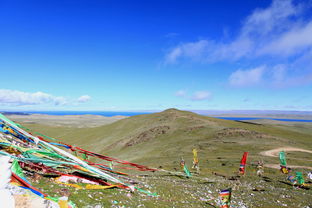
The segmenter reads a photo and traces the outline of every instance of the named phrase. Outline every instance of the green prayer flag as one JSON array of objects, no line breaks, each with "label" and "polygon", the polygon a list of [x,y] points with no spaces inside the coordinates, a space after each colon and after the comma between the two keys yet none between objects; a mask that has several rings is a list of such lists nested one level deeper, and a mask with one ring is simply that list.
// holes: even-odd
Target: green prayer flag
[{"label": "green prayer flag", "polygon": [[45,135],[38,132],[35,132],[36,134],[51,140],[57,141],[58,140],[51,137]]},{"label": "green prayer flag", "polygon": [[283,151],[282,150],[279,154],[280,161],[280,165],[283,166],[287,166],[285,152]]},{"label": "green prayer flag", "polygon": [[134,188],[137,189],[137,190],[150,196],[157,196],[157,193],[152,193],[150,192],[137,187]]},{"label": "green prayer flag", "polygon": [[298,185],[303,185],[305,182],[303,176],[302,177],[302,172],[296,172],[296,180]]},{"label": "green prayer flag", "polygon": [[189,177],[191,177],[192,176],[186,165],[184,165],[184,169],[183,167],[185,174]]},{"label": "green prayer flag", "polygon": [[2,114],[0,112],[0,119],[4,121],[14,127],[18,126],[19,125],[10,120]]},{"label": "green prayer flag", "polygon": [[15,159],[12,164],[11,168],[12,172],[19,176],[19,177],[24,178],[25,178],[25,176],[23,172],[21,167],[20,166],[18,162],[19,161]]},{"label": "green prayer flag", "polygon": [[84,154],[86,153],[82,154],[82,158],[85,160],[87,160],[88,159],[86,154]]}]

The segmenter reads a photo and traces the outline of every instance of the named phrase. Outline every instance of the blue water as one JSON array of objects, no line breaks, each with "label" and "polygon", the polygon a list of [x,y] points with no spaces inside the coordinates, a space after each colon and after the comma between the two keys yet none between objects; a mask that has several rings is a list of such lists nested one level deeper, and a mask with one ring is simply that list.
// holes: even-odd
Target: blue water
[{"label": "blue water", "polygon": [[[115,111],[24,111],[23,113],[35,114],[39,114],[58,115],[83,115],[87,114],[94,115],[99,115],[108,117],[117,116],[132,116],[144,114],[149,114],[154,112],[143,112],[137,111],[139,112]],[[228,120],[239,120],[237,121],[246,120],[266,119],[281,121],[292,122],[312,122],[312,120],[296,119],[290,119],[274,118],[254,117],[214,117],[217,118]]]},{"label": "blue water", "polygon": [[246,120],[250,120],[263,119],[267,119],[280,121],[293,122],[312,122],[312,120],[296,119],[287,119],[271,118],[267,118],[255,117],[257,118],[253,117],[214,117],[217,118],[228,120],[239,120],[237,121]]}]

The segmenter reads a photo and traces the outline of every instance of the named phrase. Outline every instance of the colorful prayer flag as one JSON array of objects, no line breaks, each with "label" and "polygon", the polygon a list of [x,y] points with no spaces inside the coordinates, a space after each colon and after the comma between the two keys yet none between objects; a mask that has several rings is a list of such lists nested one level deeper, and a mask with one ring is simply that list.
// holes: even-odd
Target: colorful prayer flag
[{"label": "colorful prayer flag", "polygon": [[87,155],[84,153],[83,152],[82,157],[85,161],[86,160],[88,159]]},{"label": "colorful prayer flag", "polygon": [[279,154],[280,161],[280,165],[281,169],[280,169],[282,173],[287,174],[288,174],[287,164],[286,159],[285,152],[283,151],[282,150]]},{"label": "colorful prayer flag", "polygon": [[304,185],[305,182],[303,176],[302,177],[302,172],[296,172],[296,180],[298,185]]},{"label": "colorful prayer flag", "polygon": [[112,160],[109,164],[110,169],[113,170],[113,165],[114,167],[113,162]]},{"label": "colorful prayer flag", "polygon": [[230,207],[231,195],[231,191],[232,191],[230,187],[229,189],[221,190],[219,194],[219,195],[221,202],[221,208],[228,208]]},{"label": "colorful prayer flag", "polygon": [[239,173],[243,175],[245,174],[245,169],[248,153],[249,152],[244,152],[243,156],[240,163]]},{"label": "colorful prayer flag", "polygon": [[296,177],[294,176],[288,176],[287,179],[289,181],[294,185],[296,182]]},{"label": "colorful prayer flag", "polygon": [[199,162],[197,153],[197,149],[193,149],[193,164],[192,169],[196,169],[195,168],[199,169]]},{"label": "colorful prayer flag", "polygon": [[185,163],[183,169],[185,173],[188,177],[191,177],[192,175],[188,169]]},{"label": "colorful prayer flag", "polygon": [[11,171],[17,175],[21,178],[24,178],[22,179],[26,180],[26,178],[21,167],[20,166],[18,162],[18,160],[14,159],[13,163],[12,161]]}]

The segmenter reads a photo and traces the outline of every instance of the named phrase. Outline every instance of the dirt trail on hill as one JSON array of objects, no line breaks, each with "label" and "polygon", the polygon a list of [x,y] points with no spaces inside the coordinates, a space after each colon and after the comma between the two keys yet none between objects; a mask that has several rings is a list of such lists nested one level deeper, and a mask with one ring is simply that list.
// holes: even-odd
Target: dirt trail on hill
[{"label": "dirt trail on hill", "polygon": [[[260,152],[261,155],[265,156],[274,157],[278,157],[278,155],[280,151],[291,152],[302,152],[311,153],[312,155],[312,151],[310,150],[303,149],[299,148],[289,147],[280,147],[282,148],[278,148],[266,151]],[[265,164],[265,167],[273,168],[278,169],[280,169],[280,165],[278,164]],[[288,167],[293,168],[301,168],[308,169],[312,170],[312,167],[304,166],[296,166],[288,165]]]},{"label": "dirt trail on hill", "polygon": [[260,152],[261,155],[273,157],[278,157],[278,155],[280,151],[291,152],[295,151],[299,152],[303,152],[312,153],[312,151],[304,149],[291,147],[280,147],[282,148],[278,148],[266,151]]}]

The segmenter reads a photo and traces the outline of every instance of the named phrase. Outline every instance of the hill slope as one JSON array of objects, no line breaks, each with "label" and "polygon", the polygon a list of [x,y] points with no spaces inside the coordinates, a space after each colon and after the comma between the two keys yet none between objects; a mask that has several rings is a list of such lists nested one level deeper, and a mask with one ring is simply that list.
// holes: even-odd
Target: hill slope
[{"label": "hill slope", "polygon": [[[100,203],[105,206],[116,206],[110,201],[117,200],[120,205],[128,207],[136,207],[140,206],[151,207],[218,207],[218,192],[222,189],[233,187],[232,205],[236,207],[279,207],[287,205],[289,207],[306,207],[311,204],[312,190],[296,189],[286,182],[284,175],[274,168],[278,166],[279,161],[277,155],[280,147],[284,147],[288,150],[300,149],[312,150],[312,135],[309,124],[297,126],[289,125],[256,124],[224,120],[198,115],[194,113],[172,109],[158,113],[134,116],[120,120],[111,124],[92,128],[75,128],[67,126],[59,127],[27,123],[24,125],[34,130],[56,138],[59,138],[66,143],[79,146],[89,150],[118,158],[137,162],[154,167],[161,167],[167,171],[141,175],[136,173],[139,180],[144,182],[149,189],[158,193],[160,197],[152,198],[135,194],[129,199],[126,192],[109,190],[92,192],[85,190],[78,192],[73,191],[72,199],[81,207],[95,203]],[[312,167],[311,152],[287,151],[287,163],[297,171],[301,171],[305,174],[308,169],[301,166]],[[194,177],[190,178],[183,177],[176,173],[180,168],[179,164],[180,156],[184,158],[189,168],[192,164],[192,150],[195,146],[198,150],[201,171],[199,175],[193,172]],[[240,178],[236,176],[243,151],[249,151],[245,176]],[[265,177],[257,177],[254,165],[261,158],[265,164],[273,168],[265,168]],[[90,198],[90,194],[96,198],[101,193],[106,197],[97,202]],[[275,154],[267,154],[269,150]]]},{"label": "hill slope", "polygon": [[290,129],[274,127],[264,124],[258,125],[225,120],[208,117],[185,111],[181,111],[174,109],[170,109],[159,113],[140,115],[123,119],[108,125],[92,128],[49,127],[35,124],[25,124],[30,128],[56,138],[60,137],[65,142],[77,145],[100,153],[114,156],[123,159],[146,163],[149,165],[173,166],[182,157],[191,157],[191,151],[194,147],[198,149],[202,158],[209,158],[210,163],[220,157],[230,162],[238,161],[243,151],[249,151],[255,160],[260,159],[259,152],[283,146],[309,147],[312,143],[311,139],[311,134],[294,131]]}]

